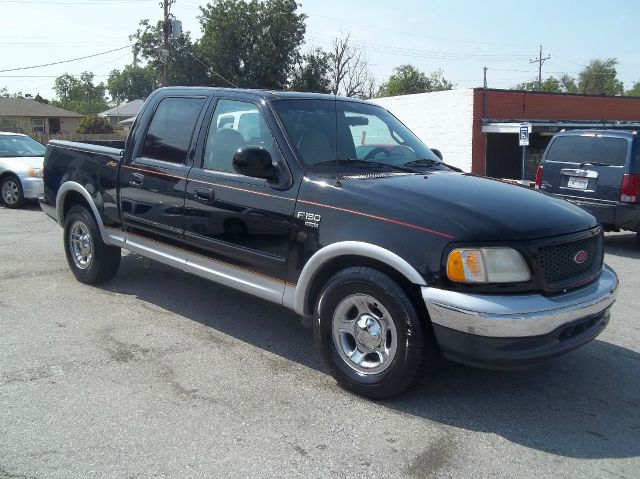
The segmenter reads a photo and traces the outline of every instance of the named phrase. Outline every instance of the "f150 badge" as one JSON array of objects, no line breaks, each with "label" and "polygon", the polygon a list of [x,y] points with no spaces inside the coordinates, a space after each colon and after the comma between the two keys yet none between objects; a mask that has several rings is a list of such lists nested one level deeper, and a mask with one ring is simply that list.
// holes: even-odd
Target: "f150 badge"
[{"label": "f150 badge", "polygon": [[318,228],[321,221],[321,215],[319,214],[309,212],[299,211],[296,215],[297,219],[303,220],[305,225],[306,226],[314,228]]}]

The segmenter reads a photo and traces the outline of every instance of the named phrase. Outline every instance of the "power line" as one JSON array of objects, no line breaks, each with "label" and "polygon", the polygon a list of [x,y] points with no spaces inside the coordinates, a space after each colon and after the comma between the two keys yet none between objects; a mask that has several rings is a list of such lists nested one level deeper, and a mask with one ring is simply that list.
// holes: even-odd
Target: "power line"
[{"label": "power line", "polygon": [[13,4],[36,5],[89,5],[94,6],[97,4],[108,5],[114,3],[134,4],[139,3],[146,3],[145,0],[103,0],[81,1],[61,1],[45,0],[41,1],[27,0],[0,0],[0,4],[5,3]]},{"label": "power line", "polygon": [[[410,31],[405,31],[387,28],[379,25],[366,24],[355,22],[341,18],[333,17],[321,14],[315,12],[307,11],[307,13],[316,17],[324,18],[332,21],[334,25],[336,21],[368,28],[369,29],[382,30],[404,35],[431,39],[436,40],[440,40],[464,43],[480,44],[496,46],[508,46],[513,47],[517,45],[511,44],[485,42],[474,40],[466,40],[458,38],[450,38],[433,36],[421,34]],[[518,45],[521,47],[528,47],[533,45]]]},{"label": "power line", "polygon": [[[61,75],[0,75],[0,78],[57,78]],[[94,75],[94,77],[108,77],[109,75],[104,74],[106,75]]]},{"label": "power line", "polygon": [[133,45],[131,44],[125,46],[107,51],[85,56],[56,62],[31,66],[13,68],[9,69],[4,69],[0,70],[0,73],[31,69],[62,64],[94,57],[107,54],[113,52],[122,50],[126,48],[129,48]]},{"label": "power line", "polygon": [[[492,54],[462,53],[447,51],[412,49],[391,45],[359,40],[351,35],[350,42],[362,49],[375,51],[383,53],[396,54],[433,59],[450,60],[489,61],[510,61],[527,58],[525,55],[504,55],[500,56]],[[336,38],[329,35],[309,33],[307,36],[313,39],[328,42],[332,41]]]},{"label": "power line", "polygon": [[236,88],[241,88],[229,80],[216,71],[212,68],[190,51],[181,45],[177,44],[175,45],[183,49],[186,53],[190,55],[199,63],[205,68],[207,72],[210,71],[214,74],[222,79],[231,85]]}]

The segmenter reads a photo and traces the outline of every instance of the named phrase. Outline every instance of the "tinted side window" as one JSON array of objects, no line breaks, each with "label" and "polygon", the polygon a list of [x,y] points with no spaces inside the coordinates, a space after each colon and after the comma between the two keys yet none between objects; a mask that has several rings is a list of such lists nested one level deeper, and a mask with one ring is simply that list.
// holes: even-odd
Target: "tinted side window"
[{"label": "tinted side window", "polygon": [[618,138],[595,136],[565,136],[556,138],[553,142],[547,154],[546,160],[556,162],[587,163],[603,163],[613,166],[622,166],[626,164],[628,145],[628,141],[623,138]]},{"label": "tinted side window", "polygon": [[198,98],[165,98],[160,103],[155,112],[144,141],[141,156],[173,163],[185,163],[187,152],[199,114],[206,99]]},{"label": "tinted side window", "polygon": [[250,146],[257,146],[267,149],[273,158],[275,154],[272,135],[258,107],[251,103],[241,101],[220,99],[218,102],[211,122],[205,147],[203,167],[205,169],[229,172],[235,173],[232,163],[234,153],[239,149]]}]

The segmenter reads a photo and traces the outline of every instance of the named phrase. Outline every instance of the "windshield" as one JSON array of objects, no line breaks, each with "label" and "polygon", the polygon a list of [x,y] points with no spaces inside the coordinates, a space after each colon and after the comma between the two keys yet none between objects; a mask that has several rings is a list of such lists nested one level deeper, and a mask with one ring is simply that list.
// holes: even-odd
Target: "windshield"
[{"label": "windshield", "polygon": [[367,167],[367,161],[372,166],[402,167],[407,172],[406,165],[417,160],[426,160],[441,163],[432,151],[396,118],[383,108],[372,104],[329,99],[280,100],[272,102],[291,141],[304,163],[312,169],[335,169],[336,160],[348,167],[359,168]]},{"label": "windshield", "polygon": [[0,135],[0,157],[40,157],[45,155],[45,147],[40,143],[28,137],[15,135]]}]

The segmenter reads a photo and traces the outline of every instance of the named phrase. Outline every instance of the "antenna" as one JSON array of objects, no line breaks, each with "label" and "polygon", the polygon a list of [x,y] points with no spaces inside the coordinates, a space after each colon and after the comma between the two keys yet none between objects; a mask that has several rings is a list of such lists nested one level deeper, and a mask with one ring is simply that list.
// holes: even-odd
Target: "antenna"
[{"label": "antenna", "polygon": [[538,80],[537,91],[540,92],[541,90],[541,74],[542,64],[547,60],[551,58],[549,54],[547,57],[542,58],[542,46],[540,45],[539,55],[537,59],[533,59],[528,62],[531,63],[537,63],[539,64],[538,69],[539,70],[538,75]]},{"label": "antenna", "polygon": [[336,166],[335,187],[340,187],[343,185],[340,181],[339,170],[338,147],[338,127],[337,122],[338,124],[337,103],[337,95],[334,95],[334,108],[335,130],[335,138],[334,136],[336,151],[336,156],[335,160]]}]

